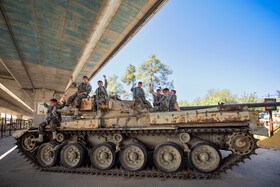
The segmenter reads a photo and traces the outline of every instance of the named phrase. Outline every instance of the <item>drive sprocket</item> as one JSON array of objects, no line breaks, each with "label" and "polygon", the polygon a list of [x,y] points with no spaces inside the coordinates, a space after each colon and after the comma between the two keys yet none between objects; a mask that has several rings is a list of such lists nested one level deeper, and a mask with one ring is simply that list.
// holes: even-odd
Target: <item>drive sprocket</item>
[{"label": "drive sprocket", "polygon": [[241,132],[235,132],[228,136],[227,141],[228,149],[232,151],[235,154],[242,155],[246,155],[250,153],[254,150],[256,146],[255,141],[253,136],[247,133]]}]

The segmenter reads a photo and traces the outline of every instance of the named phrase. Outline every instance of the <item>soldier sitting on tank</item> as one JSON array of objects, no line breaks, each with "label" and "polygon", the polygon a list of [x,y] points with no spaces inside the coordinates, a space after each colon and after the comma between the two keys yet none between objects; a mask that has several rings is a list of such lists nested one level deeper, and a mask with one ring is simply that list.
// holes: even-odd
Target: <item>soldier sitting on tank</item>
[{"label": "soldier sitting on tank", "polygon": [[146,108],[148,109],[152,108],[152,107],[149,101],[147,101],[145,97],[145,93],[143,89],[141,88],[142,86],[142,82],[138,82],[138,87],[133,88],[136,84],[135,82],[133,86],[132,85],[131,91],[133,92],[133,96],[134,106],[135,108],[142,109]]},{"label": "soldier sitting on tank", "polygon": [[59,110],[57,109],[61,109],[64,107],[65,103],[64,97],[61,98],[61,102],[63,103],[57,103],[57,99],[51,99],[50,101],[51,105],[46,104],[45,102],[45,98],[43,96],[42,100],[44,103],[44,105],[47,109],[47,113],[45,121],[40,124],[39,125],[38,131],[39,133],[39,137],[35,139],[32,139],[32,141],[43,142],[43,135],[45,130],[45,126],[50,125],[50,129],[52,133],[53,137],[53,140],[56,140],[56,129],[58,125],[59,127],[61,120],[61,113],[57,111]]},{"label": "soldier sitting on tank", "polygon": [[164,95],[165,96],[161,98],[160,102],[160,106],[157,106],[152,109],[150,109],[151,112],[162,111],[160,112],[173,111],[181,111],[176,99],[175,95],[171,92],[170,93],[168,88],[165,88],[163,91]]},{"label": "soldier sitting on tank", "polygon": [[83,82],[80,84],[76,84],[78,83],[73,82],[73,78],[71,75],[70,79],[72,83],[72,85],[78,88],[77,92],[73,95],[69,97],[65,107],[64,112],[67,112],[69,107],[72,102],[76,99],[76,106],[74,115],[77,116],[78,116],[78,112],[81,105],[81,101],[83,98],[87,98],[89,94],[90,93],[92,88],[90,84],[88,82],[88,78],[87,76],[83,76]]},{"label": "soldier sitting on tank", "polygon": [[175,95],[177,101],[176,89],[175,91],[174,89],[170,91]]},{"label": "soldier sitting on tank", "polygon": [[[107,101],[111,100],[110,99],[107,92],[107,80],[105,75],[103,75],[105,83],[103,87],[103,83],[100,79],[98,82],[98,87],[95,91],[95,99],[93,101],[93,110],[95,118],[98,119],[100,118],[102,114],[101,109],[101,103]],[[97,113],[96,111],[97,109]]]},{"label": "soldier sitting on tank", "polygon": [[149,83],[150,87],[150,93],[154,94],[153,95],[153,105],[154,107],[159,106],[160,106],[160,101],[163,96],[163,95],[161,94],[162,90],[160,86],[158,90],[157,88],[157,92],[155,93],[152,88],[152,85],[150,84]]}]

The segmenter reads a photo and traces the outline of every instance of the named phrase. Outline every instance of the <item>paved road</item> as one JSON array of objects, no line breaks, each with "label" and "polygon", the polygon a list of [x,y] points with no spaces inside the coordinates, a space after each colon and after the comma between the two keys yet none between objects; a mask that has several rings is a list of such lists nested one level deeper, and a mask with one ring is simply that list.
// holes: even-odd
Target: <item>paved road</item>
[{"label": "paved road", "polygon": [[[204,180],[176,180],[168,179],[166,180],[149,178],[139,179],[129,179],[121,177],[112,177],[88,175],[72,174],[49,173],[39,172],[33,168],[21,158],[17,151],[12,152],[0,161],[0,186],[31,186],[42,187],[46,186],[50,187],[57,186],[77,186],[81,187],[86,186],[109,186],[113,187],[122,186],[122,187],[129,186],[137,187],[138,186],[151,186],[155,187],[160,186],[160,187],[169,186],[205,186],[225,186],[229,187],[232,186],[236,187],[249,186],[265,186],[269,187],[276,186],[280,186],[280,151],[276,151],[261,149],[257,149],[257,155],[253,155],[251,160],[246,160],[246,164],[240,164],[240,167],[234,167],[232,171],[228,171],[227,174],[222,174],[218,179]],[[0,139],[0,156],[2,154],[14,146],[14,140],[10,137]]]}]

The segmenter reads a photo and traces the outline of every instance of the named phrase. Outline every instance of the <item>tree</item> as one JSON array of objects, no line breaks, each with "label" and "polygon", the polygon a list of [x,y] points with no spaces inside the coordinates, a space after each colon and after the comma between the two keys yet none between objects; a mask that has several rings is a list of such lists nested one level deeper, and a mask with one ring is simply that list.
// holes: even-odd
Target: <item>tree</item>
[{"label": "tree", "polygon": [[[143,82],[143,88],[146,94],[148,93],[149,88],[149,84],[152,83],[153,87],[160,87],[158,86],[167,87],[173,90],[173,81],[168,81],[168,77],[171,73],[172,75],[172,70],[166,65],[162,63],[159,59],[158,60],[154,54],[138,66],[138,68],[130,64],[127,68],[125,73],[120,80],[128,86],[132,86],[136,81],[136,79]],[[128,94],[126,95],[130,95],[132,94]]]},{"label": "tree", "polygon": [[191,106],[198,105],[217,105],[217,104],[222,102],[226,104],[234,104],[238,103],[238,99],[237,95],[232,95],[230,91],[226,89],[220,90],[218,90],[210,89],[206,95],[202,98],[197,98],[199,99],[194,100],[194,102],[190,104]]},{"label": "tree", "polygon": [[125,74],[122,76],[121,81],[125,83],[125,84],[129,86],[129,85],[133,85],[135,83],[136,79],[136,67],[131,64],[130,63],[126,70]]},{"label": "tree", "polygon": [[178,103],[180,107],[187,106],[189,105],[188,101],[184,100],[186,101],[179,101]]},{"label": "tree", "polygon": [[276,90],[277,95],[280,100],[280,91],[278,90]]},{"label": "tree", "polygon": [[261,102],[261,101],[256,94],[256,92],[248,94],[244,93],[244,95],[238,98],[239,102],[237,103],[254,103]]},{"label": "tree", "polygon": [[[196,106],[213,105],[217,105],[217,104],[222,102],[226,104],[250,103],[254,103],[261,102],[259,98],[256,94],[256,91],[255,93],[247,94],[245,93],[240,97],[234,94],[234,95],[228,90],[227,89],[219,90],[210,89],[207,93],[203,98],[199,98],[195,99],[192,103],[188,103],[188,101],[180,101],[179,104],[181,106]],[[248,110],[261,111],[262,111],[262,108],[260,107],[256,108],[251,108]]]},{"label": "tree", "polygon": [[149,84],[152,83],[152,87],[154,88],[158,88],[159,86],[168,88],[173,89],[173,81],[169,81],[168,78],[169,75],[172,74],[172,70],[166,65],[162,63],[154,54],[138,66],[138,70],[136,75],[137,79],[141,80],[143,83],[143,87],[146,93],[147,93],[149,88]]},{"label": "tree", "polygon": [[108,82],[107,91],[109,95],[118,95],[122,97],[124,99],[128,98],[127,97],[127,94],[124,89],[122,84],[117,82],[118,76],[116,75],[112,75],[114,76],[110,76]]},{"label": "tree", "polygon": [[[276,90],[277,95],[278,97],[278,101],[280,98],[280,91],[278,90]],[[278,107],[278,118],[280,118],[280,107]]]}]

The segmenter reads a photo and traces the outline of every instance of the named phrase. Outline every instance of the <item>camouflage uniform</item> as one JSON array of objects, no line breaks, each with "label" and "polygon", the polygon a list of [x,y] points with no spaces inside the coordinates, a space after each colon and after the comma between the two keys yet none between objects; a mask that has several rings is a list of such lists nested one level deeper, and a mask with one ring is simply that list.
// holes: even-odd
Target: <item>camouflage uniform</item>
[{"label": "camouflage uniform", "polygon": [[93,107],[93,111],[96,111],[97,108],[97,110],[101,109],[101,103],[105,101],[110,100],[110,98],[109,97],[106,88],[107,90],[107,81],[105,78],[105,82],[104,86],[103,86],[100,88],[98,87],[95,92],[95,99],[94,97],[92,105]]},{"label": "camouflage uniform", "polygon": [[160,93],[157,93],[156,97],[154,94],[153,97],[153,105],[154,107],[159,106],[160,106],[160,103],[161,99],[165,96]]},{"label": "camouflage uniform", "polygon": [[160,111],[164,112],[169,111],[176,111],[175,105],[178,104],[176,98],[176,96],[172,93],[170,92],[167,96],[163,96],[160,103],[160,106],[157,106],[150,110],[152,112]]},{"label": "camouflage uniform", "polygon": [[136,88],[131,88],[131,90],[133,93],[134,107],[135,105],[137,109],[138,104],[139,106],[140,104],[141,108],[152,108],[151,104],[150,103],[150,102],[145,99],[145,93],[143,89],[139,87],[134,87]]},{"label": "camouflage uniform", "polygon": [[[82,98],[87,98],[88,94],[90,93],[92,88],[90,84],[88,83],[84,84],[86,83],[77,84],[74,82],[71,84],[79,89],[78,90],[74,95],[70,96],[67,102],[66,106],[69,107],[72,102],[76,99],[77,103],[76,101],[76,108],[80,108]],[[78,93],[87,93],[83,95],[78,95]]]},{"label": "camouflage uniform", "polygon": [[58,109],[62,109],[64,107],[65,103],[66,102],[62,102],[62,104],[57,104],[57,105],[53,107],[51,105],[47,105],[45,102],[44,105],[47,109],[48,107],[47,114],[45,121],[40,124],[39,125],[39,129],[38,127],[39,134],[43,134],[44,131],[46,126],[49,125],[50,125],[50,129],[52,132],[56,131],[57,126],[60,124],[61,120],[61,113],[56,110]]}]

